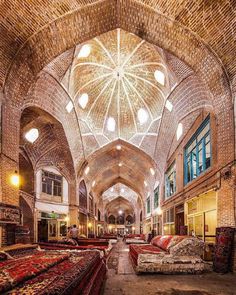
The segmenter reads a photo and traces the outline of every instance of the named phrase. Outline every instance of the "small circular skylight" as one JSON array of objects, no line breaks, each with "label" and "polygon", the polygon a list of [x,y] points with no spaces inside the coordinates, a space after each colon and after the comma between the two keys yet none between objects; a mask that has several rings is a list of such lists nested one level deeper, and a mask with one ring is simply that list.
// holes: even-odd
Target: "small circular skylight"
[{"label": "small circular skylight", "polygon": [[120,168],[122,165],[121,161],[118,165]]},{"label": "small circular skylight", "polygon": [[114,118],[113,117],[109,117],[107,121],[107,127],[108,131],[114,132],[116,127],[116,122]]},{"label": "small circular skylight", "polygon": [[88,165],[85,170],[85,174],[87,175],[89,173],[90,169],[90,167]]},{"label": "small circular skylight", "polygon": [[69,101],[67,105],[66,104],[66,109],[69,114],[71,112],[73,108],[73,104],[72,101]]},{"label": "small circular skylight", "polygon": [[179,123],[177,129],[176,133],[177,141],[179,140],[183,133],[183,124],[181,123]]},{"label": "small circular skylight", "polygon": [[148,115],[147,111],[144,109],[142,108],[138,110],[138,119],[141,125],[146,123],[148,119],[149,116]]},{"label": "small circular skylight", "polygon": [[155,170],[152,168],[150,168],[150,172],[154,177],[155,173]]},{"label": "small circular skylight", "polygon": [[86,44],[82,46],[79,52],[78,57],[79,58],[84,58],[88,57],[91,51],[91,46],[87,44]]},{"label": "small circular skylight", "polygon": [[170,112],[171,112],[173,108],[173,105],[167,98],[165,106],[169,111]]},{"label": "small circular skylight", "polygon": [[123,187],[121,190],[121,193],[125,193],[123,192],[125,191]]},{"label": "small circular skylight", "polygon": [[116,148],[117,150],[121,150],[122,149],[121,145],[117,145]]},{"label": "small circular skylight", "polygon": [[38,129],[34,128],[33,128],[29,130],[25,135],[26,140],[30,142],[30,143],[34,143],[37,139],[39,137],[39,133]]},{"label": "small circular skylight", "polygon": [[154,72],[154,76],[157,82],[163,86],[165,85],[165,76],[163,72],[159,70],[157,70]]},{"label": "small circular skylight", "polygon": [[84,93],[79,97],[78,102],[82,109],[85,109],[87,105],[88,101],[89,97],[88,99],[88,94],[86,93]]}]

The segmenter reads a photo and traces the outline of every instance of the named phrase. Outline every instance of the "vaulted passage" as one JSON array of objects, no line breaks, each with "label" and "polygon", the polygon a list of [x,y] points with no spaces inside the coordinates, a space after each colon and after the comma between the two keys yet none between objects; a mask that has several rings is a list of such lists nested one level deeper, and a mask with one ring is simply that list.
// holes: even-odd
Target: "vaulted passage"
[{"label": "vaulted passage", "polygon": [[142,0],[105,0],[17,1],[9,0],[0,2],[0,231],[0,293],[35,294],[193,294],[235,294],[236,249],[235,144],[235,105],[236,81],[235,42],[236,1]]}]

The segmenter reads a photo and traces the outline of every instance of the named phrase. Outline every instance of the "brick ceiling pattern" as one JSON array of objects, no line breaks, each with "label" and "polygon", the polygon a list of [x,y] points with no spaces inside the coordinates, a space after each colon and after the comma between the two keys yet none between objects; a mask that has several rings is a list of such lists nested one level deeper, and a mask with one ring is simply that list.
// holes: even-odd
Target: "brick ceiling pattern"
[{"label": "brick ceiling pattern", "polygon": [[[84,0],[38,1],[21,1],[7,0],[0,3],[0,87],[5,89],[6,101],[18,108],[34,105],[43,109],[54,116],[64,128],[74,165],[77,171],[85,159],[96,170],[87,178],[90,182],[96,178],[96,191],[101,193],[116,183],[120,182],[132,188],[137,192],[146,195],[149,191],[142,187],[145,179],[151,184],[154,180],[149,180],[148,170],[154,159],[157,166],[156,178],[158,179],[165,169],[166,160],[171,150],[171,143],[178,144],[174,139],[177,124],[182,120],[190,127],[192,121],[187,118],[204,108],[213,110],[219,119],[218,134],[225,134],[222,143],[224,153],[220,160],[225,164],[232,153],[229,138],[233,131],[229,112],[221,110],[230,110],[232,101],[230,84],[235,77],[236,65],[233,53],[236,51],[235,30],[236,1],[223,0],[219,1],[163,0],[110,0],[88,1]],[[121,28],[158,47],[156,52],[158,60],[164,60],[169,70],[168,75],[171,91],[167,96],[174,106],[171,114],[163,107],[160,118],[152,128],[153,133],[158,133],[158,137],[147,134],[145,138],[136,134],[129,142],[140,147],[138,151],[129,147],[122,159],[126,164],[121,167],[117,166],[118,160],[112,154],[110,145],[103,149],[97,149],[104,144],[102,136],[82,136],[89,128],[79,118],[79,109],[75,110],[70,114],[66,113],[65,106],[70,98],[68,90],[68,72],[78,45],[117,28]],[[143,164],[143,159],[140,150],[144,150],[152,158]],[[218,155],[223,154],[222,147],[219,146]],[[223,132],[227,124],[227,133]],[[131,138],[125,134],[124,139]],[[135,41],[139,38],[134,36]],[[100,156],[103,150],[104,155]]]}]

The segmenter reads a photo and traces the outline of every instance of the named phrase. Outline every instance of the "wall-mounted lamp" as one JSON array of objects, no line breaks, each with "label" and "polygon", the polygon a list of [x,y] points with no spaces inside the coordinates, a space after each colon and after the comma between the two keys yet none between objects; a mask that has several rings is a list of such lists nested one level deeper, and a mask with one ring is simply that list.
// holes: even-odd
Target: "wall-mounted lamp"
[{"label": "wall-mounted lamp", "polygon": [[14,174],[11,175],[10,180],[11,184],[16,187],[19,187],[20,183],[20,178],[18,173],[17,172],[16,170],[14,173]]}]

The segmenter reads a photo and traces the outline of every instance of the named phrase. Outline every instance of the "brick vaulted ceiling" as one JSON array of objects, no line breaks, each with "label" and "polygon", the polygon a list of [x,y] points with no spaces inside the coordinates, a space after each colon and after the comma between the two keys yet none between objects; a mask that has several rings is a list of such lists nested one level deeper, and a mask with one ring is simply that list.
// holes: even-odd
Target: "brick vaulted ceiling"
[{"label": "brick vaulted ceiling", "polygon": [[[216,113],[223,107],[227,107],[231,100],[230,84],[235,79],[236,63],[232,53],[236,51],[236,30],[235,21],[236,1],[223,0],[219,1],[165,0],[148,1],[144,0],[83,0],[33,1],[7,0],[0,3],[0,86],[4,91],[7,101],[20,108],[32,105],[42,108],[51,114],[63,125],[76,169],[95,151],[107,144],[110,150],[109,143],[119,137],[142,149],[150,157],[146,170],[150,168],[151,159],[157,164],[159,171],[163,171],[178,120],[186,120],[187,115],[192,112],[197,115],[198,110],[205,107],[215,109]],[[86,110],[82,110],[77,106],[72,114],[65,113],[65,106],[71,98],[75,101],[84,84],[83,78],[90,81],[101,75],[110,74],[112,85],[106,93],[106,100],[112,104],[115,90],[117,86],[115,75],[123,75],[123,71],[117,70],[118,51],[114,47],[117,42],[118,31],[126,41],[126,45],[122,47],[129,56],[138,45],[138,51],[131,57],[129,67],[145,62],[155,62],[163,65],[167,80],[166,87],[160,87],[153,83],[152,66],[143,67],[139,74],[143,80],[134,79],[136,73],[132,72],[126,80],[122,78],[120,82],[125,109],[117,120],[118,124],[117,132],[111,137],[103,127],[113,107],[103,107],[103,102],[97,98],[108,81],[103,80],[103,84],[94,84],[92,89],[86,89],[95,105],[99,106],[95,115],[91,104]],[[89,41],[98,47],[104,44],[115,63],[111,65],[111,60],[102,47],[93,58],[93,62],[98,63],[110,68],[102,71],[101,67],[86,69],[75,56],[81,45]],[[149,114],[148,126],[139,126],[135,112],[138,107],[146,107]],[[166,97],[173,103],[174,111],[170,114],[163,107]],[[145,97],[148,96],[157,98],[149,103]],[[132,82],[137,84],[136,91],[132,88]],[[116,180],[112,178],[110,182],[112,186]],[[137,179],[144,179],[141,173]],[[144,99],[138,98],[141,92]],[[128,170],[122,174],[128,175]],[[143,88],[142,81],[146,81]],[[192,120],[188,120],[189,127]]]}]

